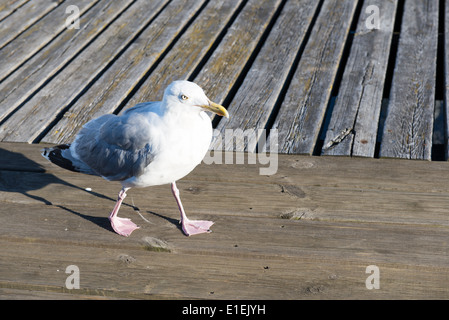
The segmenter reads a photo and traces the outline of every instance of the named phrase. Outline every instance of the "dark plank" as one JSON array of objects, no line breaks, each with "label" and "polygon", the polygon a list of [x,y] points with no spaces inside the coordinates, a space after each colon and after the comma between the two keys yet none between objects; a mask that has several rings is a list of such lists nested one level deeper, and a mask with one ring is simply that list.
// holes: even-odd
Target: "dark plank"
[{"label": "dark plank", "polygon": [[[295,59],[301,46],[313,16],[317,8],[318,2],[299,1],[290,1],[286,3],[251,67],[228,109],[231,115],[229,120],[220,121],[216,129],[220,131],[220,136],[213,141],[214,150],[246,151],[255,152],[260,133],[257,129],[264,129],[273,110]],[[234,134],[229,136],[230,128]],[[251,133],[248,138],[247,133]]]},{"label": "dark plank", "polygon": [[81,15],[99,0],[73,0],[65,2],[63,6],[59,6],[25,31],[16,38],[7,46],[0,49],[0,61],[3,61],[0,65],[0,81],[5,78],[19,66],[30,57],[37,52],[53,39],[58,34],[66,28],[65,23],[69,15],[65,13],[66,8],[71,5],[76,5],[79,9],[80,16]]},{"label": "dark plank", "polygon": [[[378,0],[364,1],[356,32],[352,41],[351,49],[335,103],[326,135],[322,155],[337,155],[374,157],[381,105],[389,56],[397,5],[397,1],[386,2]],[[380,15],[380,29],[367,29],[366,22],[371,12],[366,13],[366,9],[371,5],[378,6]],[[348,129],[351,129],[342,141],[334,142],[335,138]]]},{"label": "dark plank", "polygon": [[390,98],[380,149],[380,156],[402,158],[431,160],[432,136],[434,118],[436,63],[438,39],[438,3],[434,1],[415,1],[405,1],[404,13],[401,30]]},{"label": "dark plank", "polygon": [[132,1],[111,1],[102,1],[89,10],[87,13],[80,17],[80,29],[74,29],[66,30],[12,74],[0,84],[0,121],[4,119],[34,94],[48,81],[68,63],[80,52],[114,20]]},{"label": "dark plank", "polygon": [[334,79],[336,75],[352,19],[357,5],[358,1],[343,1],[327,0],[323,4],[307,44],[305,48],[273,126],[278,132],[279,152],[285,153],[312,154],[314,149],[329,101]]},{"label": "dark plank", "polygon": [[58,114],[83,92],[96,78],[116,57],[152,19],[165,4],[166,0],[148,2],[144,1],[135,3],[129,8],[110,26],[105,31],[102,36],[97,38],[54,78],[6,121],[0,128],[0,139],[8,141],[31,142],[54,121]]},{"label": "dark plank", "polygon": [[[203,3],[197,1],[195,5],[182,1],[175,1],[168,6],[152,23],[102,77],[75,103],[65,115],[42,141],[56,143],[71,141],[80,128],[88,121],[103,114],[114,112],[152,67],[181,31],[186,23],[193,17]],[[240,1],[213,1],[206,6],[188,29],[171,49],[160,65],[155,69],[137,94],[150,95],[153,100],[162,99],[162,92],[170,82],[179,78],[186,78],[194,69],[196,64],[202,59],[238,6]]]},{"label": "dark plank", "polygon": [[61,0],[56,1],[38,0],[29,1],[20,7],[10,15],[0,22],[0,48],[2,48],[9,43],[20,34],[60,4]]}]

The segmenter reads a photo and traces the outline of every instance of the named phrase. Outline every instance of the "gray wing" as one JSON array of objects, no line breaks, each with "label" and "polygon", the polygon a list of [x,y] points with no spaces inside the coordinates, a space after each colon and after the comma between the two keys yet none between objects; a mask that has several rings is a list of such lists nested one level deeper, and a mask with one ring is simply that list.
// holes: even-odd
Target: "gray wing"
[{"label": "gray wing", "polygon": [[155,105],[146,105],[146,109],[144,105],[140,104],[135,107],[128,110],[121,116],[110,114],[102,116],[87,123],[79,133],[73,145],[72,155],[83,162],[99,175],[109,180],[125,180],[133,176],[139,176],[150,163],[154,157],[152,153],[151,117],[143,116],[142,111],[146,111],[147,115],[149,107],[155,107]]}]

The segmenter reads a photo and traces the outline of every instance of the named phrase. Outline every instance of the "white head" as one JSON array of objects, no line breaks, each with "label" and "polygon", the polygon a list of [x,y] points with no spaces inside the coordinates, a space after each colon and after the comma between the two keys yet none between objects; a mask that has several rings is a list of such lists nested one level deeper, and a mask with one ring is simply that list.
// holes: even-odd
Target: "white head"
[{"label": "white head", "polygon": [[221,116],[229,117],[228,113],[224,107],[213,102],[209,100],[202,89],[196,84],[192,82],[182,80],[178,80],[171,83],[166,89],[164,93],[163,101],[164,103],[179,107],[180,106],[188,108],[192,108],[198,110],[205,110],[213,112]]}]

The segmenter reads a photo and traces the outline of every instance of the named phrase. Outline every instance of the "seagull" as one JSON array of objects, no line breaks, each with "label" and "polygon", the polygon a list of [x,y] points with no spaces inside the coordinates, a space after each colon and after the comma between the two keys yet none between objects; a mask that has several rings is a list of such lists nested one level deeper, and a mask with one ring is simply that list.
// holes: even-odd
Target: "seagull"
[{"label": "seagull", "polygon": [[180,212],[182,230],[187,236],[209,232],[213,222],[200,220],[191,220],[187,218],[175,182],[188,174],[201,162],[209,148],[212,137],[212,128],[211,119],[205,111],[209,111],[229,119],[229,114],[224,107],[209,100],[203,90],[193,82],[179,80],[173,82],[166,88],[162,101],[140,103],[118,115],[112,114],[105,114],[86,123],[79,132],[71,144],[63,144],[41,150],[41,154],[47,159],[58,166],[76,172],[100,176],[109,181],[119,181],[122,186],[116,203],[109,217],[112,228],[118,234],[126,237],[139,227],[127,218],[119,218],[117,214],[128,190],[133,187],[146,187],[158,185],[170,184]]}]

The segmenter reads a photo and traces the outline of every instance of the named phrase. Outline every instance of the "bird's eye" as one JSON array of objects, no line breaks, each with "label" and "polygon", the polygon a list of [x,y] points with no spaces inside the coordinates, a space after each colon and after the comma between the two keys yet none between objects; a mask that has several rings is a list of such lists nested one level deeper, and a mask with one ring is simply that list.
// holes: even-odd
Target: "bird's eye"
[{"label": "bird's eye", "polygon": [[182,100],[188,100],[189,98],[185,95],[182,94],[180,97]]}]

